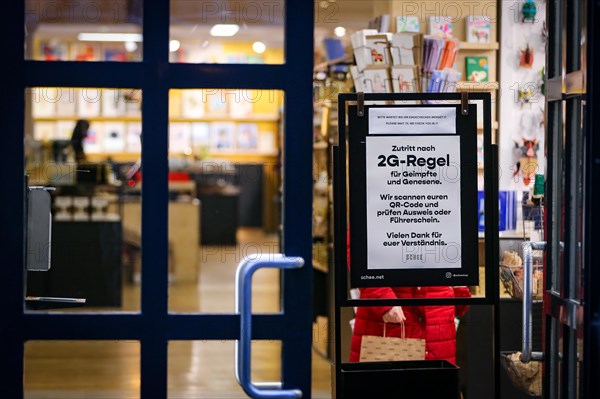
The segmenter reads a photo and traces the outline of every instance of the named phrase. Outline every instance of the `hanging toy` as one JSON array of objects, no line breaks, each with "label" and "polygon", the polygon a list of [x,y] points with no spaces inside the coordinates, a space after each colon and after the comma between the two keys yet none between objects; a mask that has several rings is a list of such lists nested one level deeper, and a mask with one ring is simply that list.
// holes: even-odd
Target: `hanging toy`
[{"label": "hanging toy", "polygon": [[534,53],[533,49],[530,48],[529,43],[527,43],[525,50],[520,50],[519,66],[525,68],[531,68],[533,65],[534,57]]},{"label": "hanging toy", "polygon": [[534,23],[535,21],[535,17],[537,13],[537,7],[534,1],[532,0],[526,0],[522,7],[522,22],[530,22]]},{"label": "hanging toy", "polygon": [[538,165],[537,152],[539,148],[539,143],[536,138],[530,139],[522,137],[522,143],[515,142],[515,149],[518,154],[518,158],[513,176],[516,177],[520,174],[523,180],[524,185],[528,187],[538,170]]},{"label": "hanging toy", "polygon": [[531,86],[527,84],[527,86],[519,88],[518,93],[518,101],[520,104],[522,108],[524,104],[528,104],[533,96],[533,90]]}]

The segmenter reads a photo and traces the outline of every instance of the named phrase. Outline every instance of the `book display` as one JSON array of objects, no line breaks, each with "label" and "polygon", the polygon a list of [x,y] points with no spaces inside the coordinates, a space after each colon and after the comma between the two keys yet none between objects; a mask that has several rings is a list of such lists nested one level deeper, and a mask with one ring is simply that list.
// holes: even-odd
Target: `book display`
[{"label": "book display", "polygon": [[[376,20],[391,21],[389,31],[376,30],[377,24],[371,24],[368,29],[359,30],[351,35],[351,42],[355,63],[350,69],[353,80],[355,91],[367,93],[390,93],[488,91],[495,97],[499,88],[497,77],[498,53],[499,46],[496,30],[496,13],[482,5],[471,10],[472,14],[459,16],[439,14],[435,15],[408,15],[402,1],[388,6],[389,17]],[[524,45],[518,57],[522,69],[527,69],[532,63],[534,52],[530,46]],[[493,140],[497,141],[498,128],[497,115],[497,102],[493,100],[492,115]],[[482,110],[478,103],[478,131],[482,134]],[[483,158],[478,164],[481,173],[483,169]]]}]

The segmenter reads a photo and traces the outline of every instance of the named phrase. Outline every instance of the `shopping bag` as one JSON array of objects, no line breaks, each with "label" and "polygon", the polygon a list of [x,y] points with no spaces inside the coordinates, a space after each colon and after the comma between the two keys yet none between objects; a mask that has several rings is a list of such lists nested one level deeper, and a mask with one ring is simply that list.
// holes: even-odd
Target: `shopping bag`
[{"label": "shopping bag", "polygon": [[360,355],[359,362],[386,361],[425,360],[425,339],[406,338],[405,333],[405,327],[403,321],[401,324],[401,337],[386,337],[386,322],[384,325],[383,336],[362,335]]}]

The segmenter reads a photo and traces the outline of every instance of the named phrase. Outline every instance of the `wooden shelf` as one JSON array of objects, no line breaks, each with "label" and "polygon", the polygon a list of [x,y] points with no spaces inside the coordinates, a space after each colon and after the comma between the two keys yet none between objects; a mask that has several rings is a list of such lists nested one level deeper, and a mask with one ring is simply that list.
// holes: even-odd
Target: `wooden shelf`
[{"label": "wooden shelf", "polygon": [[461,41],[460,44],[459,51],[462,50],[488,51],[498,50],[499,48],[499,43],[497,42],[483,43],[476,43]]},{"label": "wooden shelf", "polygon": [[[226,158],[233,162],[273,162],[277,157],[277,153],[234,153],[230,152],[226,153],[218,153],[210,153],[207,159],[215,159]],[[91,161],[103,161],[109,157],[118,162],[134,161],[141,158],[141,154],[132,152],[124,152],[106,153],[90,153],[86,154],[88,159]],[[169,157],[175,157],[184,156],[183,154],[169,154]]]},{"label": "wooden shelf", "polygon": [[[498,128],[498,123],[497,121],[493,121],[492,124],[492,130],[497,130]],[[483,123],[478,123],[477,126],[477,130],[482,131],[484,127],[483,128]]]},{"label": "wooden shelf", "polygon": [[[214,117],[192,118],[175,117],[169,118],[169,122],[238,122],[242,123],[247,122],[278,122],[281,118],[277,115],[257,115],[257,116],[238,118],[234,118],[227,116],[220,117],[216,116]],[[91,122],[141,122],[141,117],[133,116],[104,117],[100,116],[96,117],[83,118]],[[34,117],[35,122],[75,121],[82,118],[78,116],[66,116],[62,117]]]},{"label": "wooden shelf", "polygon": [[219,117],[220,116],[208,117],[196,118],[174,117],[169,118],[169,122],[243,122],[278,122],[281,118],[277,115],[258,115],[254,116],[250,116],[242,118],[235,118],[227,116]]},{"label": "wooden shelf", "polygon": [[457,91],[491,91],[499,89],[499,82],[480,82],[462,81],[458,81],[456,87]]},{"label": "wooden shelf", "polygon": [[141,122],[141,116],[128,116],[106,117],[99,116],[97,117],[83,117],[75,116],[69,115],[71,116],[40,117],[35,117],[33,118],[35,122],[46,122],[69,121],[76,121],[80,119],[84,119],[93,122]]}]

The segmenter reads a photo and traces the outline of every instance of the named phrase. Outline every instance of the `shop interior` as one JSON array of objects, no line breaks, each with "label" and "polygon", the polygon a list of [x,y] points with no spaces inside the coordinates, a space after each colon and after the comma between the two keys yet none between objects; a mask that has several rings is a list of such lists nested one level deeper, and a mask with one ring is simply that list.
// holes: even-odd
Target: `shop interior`
[{"label": "shop interior", "polygon": [[[501,294],[506,317],[501,326],[505,350],[517,350],[521,342],[513,327],[520,319],[522,241],[541,239],[542,208],[532,200],[536,178],[544,169],[544,123],[545,1],[422,2],[329,0],[315,2],[314,101],[313,132],[283,131],[286,96],[279,90],[173,89],[169,91],[169,221],[168,225],[169,311],[187,313],[230,313],[234,309],[235,266],[246,256],[279,252],[281,240],[282,144],[284,135],[310,134],[314,137],[313,248],[314,287],[313,398],[331,398],[331,302],[333,258],[332,148],[337,136],[337,94],[347,92],[430,92],[491,91],[493,141],[500,146],[500,214]],[[34,312],[139,312],[141,308],[141,210],[144,176],[141,155],[143,136],[163,133],[142,130],[143,92],[136,88],[31,87],[26,94],[25,169],[29,185],[52,187],[52,246],[50,270],[27,272],[27,310]],[[170,63],[229,63],[284,64],[282,2],[201,2],[171,1]],[[139,62],[143,60],[141,2],[84,2],[75,6],[62,2],[27,1],[25,58],[40,61]],[[27,398],[139,398],[140,342],[36,341],[26,343],[24,366],[25,393]],[[180,341],[169,343],[168,385],[170,398],[246,397],[236,382],[233,367],[234,341]],[[458,343],[465,397],[479,398],[473,347],[485,347],[486,334],[472,333],[490,320],[490,309],[473,309],[459,322]],[[280,312],[280,274],[274,270],[260,270],[254,278],[253,313]],[[254,351],[253,380],[277,380],[281,376],[280,342],[257,342]],[[473,296],[484,296],[483,190],[480,194],[480,286],[469,287]],[[426,43],[438,45],[445,58],[426,65]],[[74,151],[73,137],[79,120],[87,121],[80,152]],[[354,310],[345,309],[346,336],[342,345],[348,345]],[[398,53],[386,52],[370,41],[374,35],[390,49],[401,42]],[[541,272],[535,271],[534,291],[541,295]],[[81,300],[61,303],[42,300],[47,297]],[[519,398],[524,394],[513,386],[506,397]],[[483,185],[483,153],[478,174]]]}]

